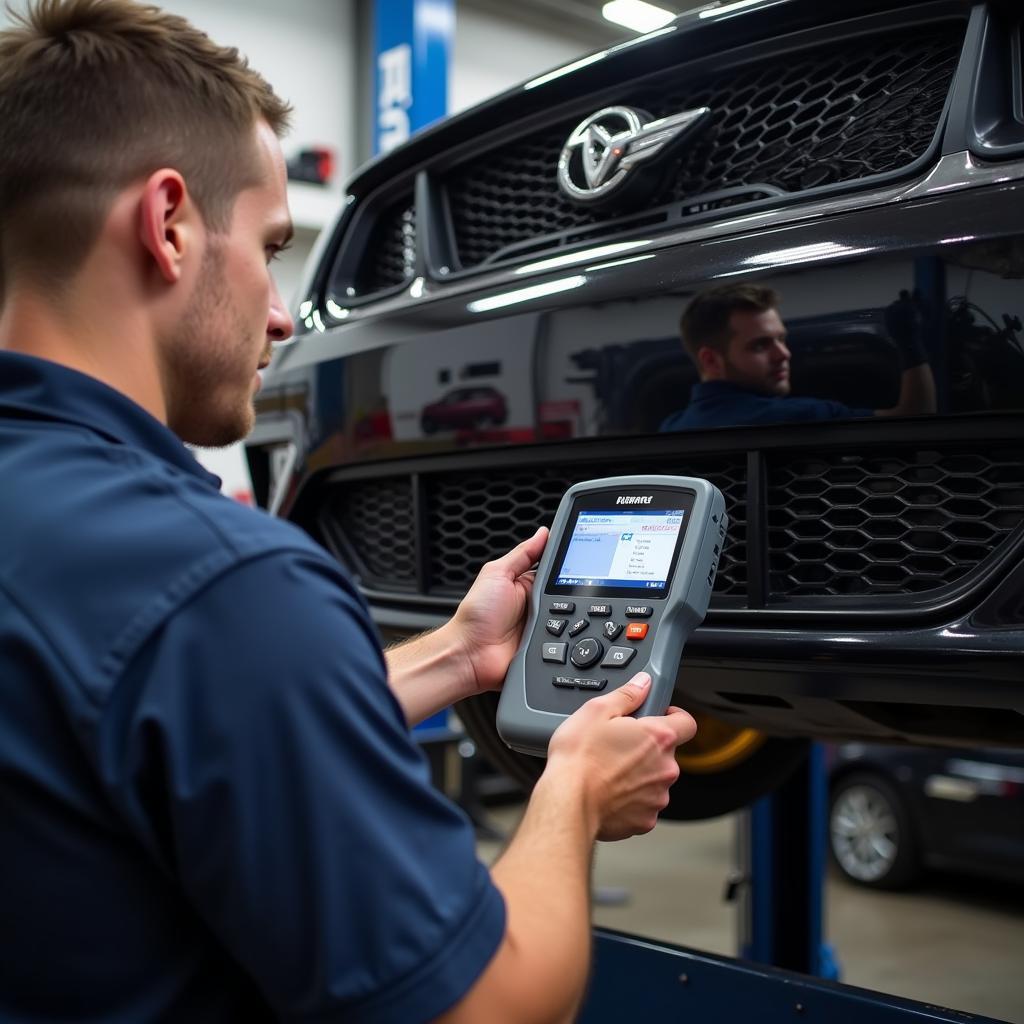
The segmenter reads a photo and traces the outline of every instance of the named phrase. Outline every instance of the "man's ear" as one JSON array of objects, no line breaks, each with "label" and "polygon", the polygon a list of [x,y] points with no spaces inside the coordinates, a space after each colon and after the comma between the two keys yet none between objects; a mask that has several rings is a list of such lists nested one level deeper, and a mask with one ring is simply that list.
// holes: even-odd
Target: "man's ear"
[{"label": "man's ear", "polygon": [[702,379],[722,379],[725,371],[725,359],[718,350],[710,346],[701,346],[697,352],[697,361],[699,373]]},{"label": "man's ear", "polygon": [[184,260],[188,249],[195,241],[193,228],[196,211],[182,176],[177,170],[165,168],[155,172],[147,179],[142,193],[139,229],[141,242],[152,258],[159,273],[169,284],[180,280]]}]

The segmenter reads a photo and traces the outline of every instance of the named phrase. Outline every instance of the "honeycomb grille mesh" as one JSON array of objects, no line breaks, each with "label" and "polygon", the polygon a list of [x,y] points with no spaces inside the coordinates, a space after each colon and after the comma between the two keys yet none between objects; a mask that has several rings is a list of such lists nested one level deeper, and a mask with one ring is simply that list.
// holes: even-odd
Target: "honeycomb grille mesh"
[{"label": "honeycomb grille mesh", "polygon": [[994,447],[988,456],[966,451],[906,450],[868,456],[831,454],[789,458],[769,467],[768,514],[770,589],[777,595],[826,596],[922,592],[958,581],[1024,519],[1024,447]]},{"label": "honeycomb grille mesh", "polygon": [[352,569],[356,571],[365,585],[388,590],[408,590],[416,586],[416,547],[412,480],[408,477],[393,477],[344,484],[334,500],[332,515],[346,542]]},{"label": "honeycomb grille mesh", "polygon": [[[984,559],[1024,521],[1024,445],[993,444],[986,455],[963,448],[896,447],[884,452],[767,455],[764,521],[767,536],[769,601],[854,595],[878,596],[923,593],[958,581]],[[460,472],[423,474],[423,534],[416,536],[412,478],[397,476],[345,484],[333,500],[331,516],[343,536],[342,555],[368,588],[384,591],[415,592],[417,558],[425,558],[429,594],[461,597],[485,562],[506,552],[523,538],[531,524],[550,522],[564,490],[581,480],[649,472],[706,477],[723,491],[730,518],[728,539],[720,563],[713,596],[743,603],[748,589],[748,531],[746,453],[704,457],[515,468],[500,467]]]},{"label": "honeycomb grille mesh", "polygon": [[356,284],[356,292],[362,296],[396,287],[412,279],[414,273],[416,253],[416,224],[415,209],[412,196],[408,196],[386,208],[379,216],[371,232]]},{"label": "honeycomb grille mesh", "polygon": [[[460,594],[465,592],[484,562],[504,553],[523,539],[531,524],[550,523],[564,492],[573,484],[588,479],[646,472],[634,462],[631,466],[609,464],[541,473],[531,469],[512,473],[488,471],[468,476],[443,476],[434,481],[429,493],[431,572],[435,594]],[[645,471],[683,475],[704,475],[723,490],[731,518],[729,536],[714,587],[717,594],[744,594],[746,586],[744,483],[741,460],[731,472],[701,467],[670,467],[662,463]]]},{"label": "honeycomb grille mesh", "polygon": [[[680,201],[684,204],[675,216],[716,208],[713,201],[688,210],[686,200],[725,189],[749,190],[751,199],[765,195],[758,185],[791,193],[899,170],[924,155],[935,135],[962,44],[963,22],[852,40],[845,44],[800,55],[787,55],[699,80],[688,80],[678,67],[616,97],[614,102],[642,109],[657,118],[705,105],[711,108],[708,127],[666,170],[665,182],[648,203],[649,210]],[[542,236],[599,225],[609,214],[573,206],[558,190],[555,171],[562,145],[579,120],[578,116],[516,140],[465,163],[448,175],[447,188],[461,267],[476,267],[510,247]],[[723,197],[722,205],[737,202]]]}]

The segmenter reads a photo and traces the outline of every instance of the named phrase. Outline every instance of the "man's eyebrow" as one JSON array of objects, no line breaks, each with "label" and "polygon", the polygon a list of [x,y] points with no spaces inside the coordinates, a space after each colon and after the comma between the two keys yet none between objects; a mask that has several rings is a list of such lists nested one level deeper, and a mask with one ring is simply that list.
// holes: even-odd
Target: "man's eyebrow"
[{"label": "man's eyebrow", "polygon": [[788,337],[788,332],[784,331],[777,334],[772,334],[768,333],[762,334],[748,340],[747,344],[751,345],[765,341],[772,342],[778,339],[785,341]]}]

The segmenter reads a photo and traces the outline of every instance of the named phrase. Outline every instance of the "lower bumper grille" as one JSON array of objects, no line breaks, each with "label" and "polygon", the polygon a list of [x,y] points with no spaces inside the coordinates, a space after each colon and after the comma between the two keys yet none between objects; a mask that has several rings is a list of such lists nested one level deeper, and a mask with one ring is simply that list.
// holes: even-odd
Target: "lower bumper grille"
[{"label": "lower bumper grille", "polygon": [[723,490],[730,518],[729,536],[717,576],[712,606],[733,608],[824,603],[850,597],[877,598],[926,594],[959,582],[996,551],[1024,521],[1024,444],[989,444],[983,456],[976,445],[893,445],[874,451],[846,448],[822,452],[740,452],[690,457],[682,456],[501,467],[498,453],[488,452],[489,467],[431,472],[425,459],[410,473],[337,482],[320,524],[327,540],[369,591],[459,598],[486,561],[501,555],[526,536],[536,524],[549,523],[565,489],[582,480],[636,473],[662,473],[704,477]]}]

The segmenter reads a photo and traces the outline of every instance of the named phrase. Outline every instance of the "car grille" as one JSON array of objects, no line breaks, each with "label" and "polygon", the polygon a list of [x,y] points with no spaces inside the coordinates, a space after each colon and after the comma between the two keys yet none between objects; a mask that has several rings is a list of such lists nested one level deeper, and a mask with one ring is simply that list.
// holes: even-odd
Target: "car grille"
[{"label": "car grille", "polygon": [[411,280],[414,274],[416,247],[416,216],[412,196],[408,195],[384,209],[374,224],[356,280],[354,290],[357,295],[366,295],[397,287]]},{"label": "car grille", "polygon": [[[729,205],[844,183],[905,169],[926,154],[936,134],[963,40],[963,22],[957,21],[920,30],[865,37],[802,54],[787,54],[704,78],[690,79],[681,67],[659,74],[609,101],[642,109],[657,118],[704,105],[711,108],[709,127],[666,168],[665,182],[645,207],[644,223],[651,225],[650,211],[664,207],[663,224]],[[555,170],[562,146],[580,119],[580,115],[522,137],[504,140],[500,149],[476,157],[448,172],[446,187],[460,265],[464,270],[501,258],[513,246],[521,252],[536,251],[590,237],[625,229],[631,224],[572,204],[558,190]]]},{"label": "car grille", "polygon": [[878,455],[817,455],[785,460],[769,468],[768,521],[771,590],[784,596],[907,593],[924,592],[957,581],[1024,518],[1024,448],[995,448],[991,454],[898,449]]},{"label": "car grille", "polygon": [[[666,456],[656,460],[604,461],[531,467],[490,467],[456,472],[424,472],[340,483],[324,527],[329,542],[367,588],[379,592],[417,592],[440,597],[461,597],[485,561],[504,554],[538,523],[550,523],[564,490],[580,480],[640,473],[663,473],[704,477],[723,490],[730,519],[729,534],[716,579],[712,606],[743,607],[754,588],[764,592],[768,604],[796,599],[919,594],[959,581],[984,559],[1024,521],[1024,446],[994,444],[986,456],[964,447],[894,446],[876,454],[852,452],[757,454],[753,478],[749,479],[747,452],[702,457]],[[767,550],[764,575],[752,559],[755,550]],[[413,515],[417,489],[421,496],[421,514]]]},{"label": "car grille", "polygon": [[417,542],[414,529],[413,485],[407,476],[380,480],[353,482],[344,487],[331,507],[331,513],[340,528],[340,536],[345,544],[343,558],[360,576],[366,584],[391,590],[408,591],[416,586],[416,558]]}]

